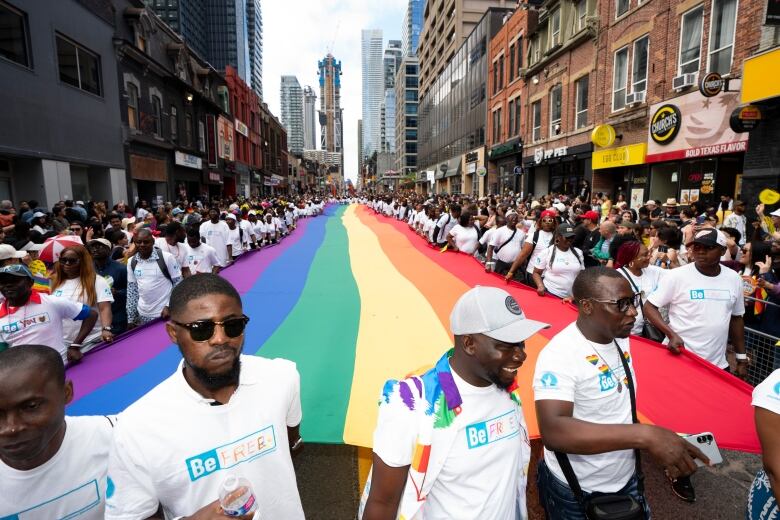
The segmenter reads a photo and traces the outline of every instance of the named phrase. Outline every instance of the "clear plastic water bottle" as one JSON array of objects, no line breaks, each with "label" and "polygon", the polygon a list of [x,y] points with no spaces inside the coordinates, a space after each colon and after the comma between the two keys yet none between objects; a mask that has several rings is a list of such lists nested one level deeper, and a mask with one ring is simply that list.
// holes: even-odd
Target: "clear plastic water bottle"
[{"label": "clear plastic water bottle", "polygon": [[256,512],[258,508],[258,505],[250,483],[247,479],[231,474],[229,474],[222,483],[219,494],[220,502],[222,508],[226,516],[241,516]]}]

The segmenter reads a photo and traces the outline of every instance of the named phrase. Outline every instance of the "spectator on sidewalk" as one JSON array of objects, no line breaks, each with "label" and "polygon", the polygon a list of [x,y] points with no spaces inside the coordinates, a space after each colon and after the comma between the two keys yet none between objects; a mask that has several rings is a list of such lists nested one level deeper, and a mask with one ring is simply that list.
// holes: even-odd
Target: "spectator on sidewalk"
[{"label": "spectator on sidewalk", "polygon": [[611,222],[602,222],[599,228],[600,239],[591,250],[591,256],[602,265],[606,265],[611,260],[610,253],[610,245],[617,232],[615,224]]},{"label": "spectator on sidewalk", "polygon": [[737,200],[733,202],[733,212],[724,218],[723,227],[735,228],[740,234],[740,239],[739,244],[740,246],[744,245],[747,239],[748,228],[747,227],[747,218],[745,214],[746,205],[743,201]]},{"label": "spectator on sidewalk", "polygon": [[142,228],[135,233],[134,241],[137,251],[129,260],[127,266],[128,293],[127,300],[128,330],[158,318],[167,318],[169,314],[169,302],[172,289],[182,280],[181,268],[173,256],[155,247],[152,232],[147,228]]},{"label": "spectator on sidewalk", "polygon": [[105,280],[110,288],[113,299],[111,306],[112,319],[111,326],[111,332],[116,336],[127,329],[127,313],[126,309],[127,291],[127,270],[126,266],[110,258],[111,243],[103,238],[91,240],[87,245],[87,249],[92,257],[96,273]]}]

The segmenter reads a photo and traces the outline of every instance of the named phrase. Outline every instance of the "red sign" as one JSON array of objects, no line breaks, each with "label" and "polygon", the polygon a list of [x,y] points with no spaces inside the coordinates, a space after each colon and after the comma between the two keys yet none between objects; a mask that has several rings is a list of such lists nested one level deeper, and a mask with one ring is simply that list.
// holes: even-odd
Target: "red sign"
[{"label": "red sign", "polygon": [[743,152],[747,151],[748,141],[739,141],[737,142],[724,143],[681,150],[676,150],[652,155],[648,154],[646,158],[646,163],[668,161],[682,159],[689,159],[726,154]]}]

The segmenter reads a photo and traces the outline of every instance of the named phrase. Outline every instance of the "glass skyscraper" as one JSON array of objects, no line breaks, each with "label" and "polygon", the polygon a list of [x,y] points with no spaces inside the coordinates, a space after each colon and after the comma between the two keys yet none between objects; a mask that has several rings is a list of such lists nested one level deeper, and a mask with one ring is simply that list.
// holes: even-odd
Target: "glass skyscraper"
[{"label": "glass skyscraper", "polygon": [[280,95],[281,107],[281,115],[282,123],[286,128],[288,136],[288,148],[290,152],[297,154],[302,154],[304,147],[304,118],[303,93],[297,78],[293,76],[286,75],[281,77]]},{"label": "glass skyscraper", "polygon": [[362,72],[362,110],[363,132],[363,151],[364,157],[369,157],[375,152],[381,151],[381,106],[384,99],[383,39],[383,34],[381,29],[364,30],[362,32],[361,52]]},{"label": "glass skyscraper", "polygon": [[426,4],[426,0],[408,0],[407,10],[404,17],[404,21],[402,29],[402,48],[404,56],[412,56],[416,55],[421,31],[423,24],[423,16]]}]

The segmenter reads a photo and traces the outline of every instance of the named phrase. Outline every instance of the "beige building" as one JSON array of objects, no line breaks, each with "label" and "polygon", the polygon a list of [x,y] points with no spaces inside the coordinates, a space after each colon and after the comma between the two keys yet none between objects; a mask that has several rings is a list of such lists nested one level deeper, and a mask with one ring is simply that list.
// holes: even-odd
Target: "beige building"
[{"label": "beige building", "polygon": [[418,53],[420,70],[419,75],[419,98],[423,98],[433,83],[440,74],[485,13],[489,7],[507,7],[512,8],[517,5],[517,0],[428,0],[425,9],[423,17],[423,25],[419,40]]}]

